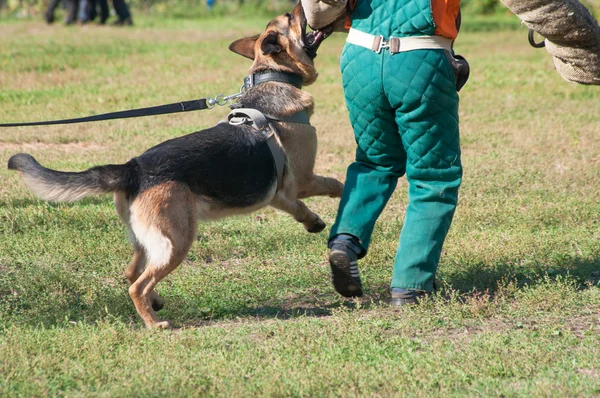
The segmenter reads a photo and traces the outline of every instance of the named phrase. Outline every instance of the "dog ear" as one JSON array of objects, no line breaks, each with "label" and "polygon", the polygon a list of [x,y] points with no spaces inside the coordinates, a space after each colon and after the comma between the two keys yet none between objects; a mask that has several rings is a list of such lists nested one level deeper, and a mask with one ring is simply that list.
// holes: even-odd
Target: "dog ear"
[{"label": "dog ear", "polygon": [[277,43],[278,33],[272,30],[263,40],[261,44],[261,49],[264,55],[276,54],[282,52],[282,47]]},{"label": "dog ear", "polygon": [[255,55],[254,47],[256,42],[260,35],[255,35],[257,36],[248,37],[237,40],[230,44],[229,49],[233,52],[243,56],[254,61]]}]

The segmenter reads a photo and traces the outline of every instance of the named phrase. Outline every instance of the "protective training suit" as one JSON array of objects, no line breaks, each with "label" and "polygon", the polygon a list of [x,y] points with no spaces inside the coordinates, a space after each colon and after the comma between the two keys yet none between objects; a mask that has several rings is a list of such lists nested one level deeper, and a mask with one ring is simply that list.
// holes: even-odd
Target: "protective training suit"
[{"label": "protective training suit", "polygon": [[[388,48],[371,47],[346,43],[341,58],[342,78],[345,98],[357,144],[356,159],[348,168],[343,196],[340,203],[336,221],[331,230],[330,245],[341,237],[347,240],[348,235],[354,237],[351,244],[360,259],[367,253],[374,225],[396,187],[398,178],[406,174],[409,187],[409,200],[394,265],[391,287],[431,292],[443,244],[454,215],[462,176],[461,155],[459,141],[457,79],[463,80],[464,76],[458,77],[451,52],[440,49],[418,49],[402,52],[403,45],[400,40],[400,52],[392,54]],[[450,45],[457,35],[459,12],[459,0],[358,0],[351,8],[351,30],[382,37],[384,45],[392,38],[427,36],[447,38]],[[309,23],[314,29],[323,26],[323,21],[311,21],[311,12],[306,12]],[[339,0],[325,0],[326,5],[339,5]]]}]

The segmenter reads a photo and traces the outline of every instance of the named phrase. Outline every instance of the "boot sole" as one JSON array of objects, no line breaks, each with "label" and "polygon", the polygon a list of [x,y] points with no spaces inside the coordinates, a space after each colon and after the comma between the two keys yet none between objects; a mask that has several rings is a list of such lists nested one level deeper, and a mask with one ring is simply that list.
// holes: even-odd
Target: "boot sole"
[{"label": "boot sole", "polygon": [[350,265],[350,259],[347,254],[342,251],[334,251],[330,254],[329,259],[332,275],[332,282],[336,291],[344,297],[361,297],[363,294],[362,287],[354,281],[351,274]]},{"label": "boot sole", "polygon": [[418,304],[418,299],[416,298],[404,299],[406,298],[392,298],[391,303],[392,306],[414,305]]}]

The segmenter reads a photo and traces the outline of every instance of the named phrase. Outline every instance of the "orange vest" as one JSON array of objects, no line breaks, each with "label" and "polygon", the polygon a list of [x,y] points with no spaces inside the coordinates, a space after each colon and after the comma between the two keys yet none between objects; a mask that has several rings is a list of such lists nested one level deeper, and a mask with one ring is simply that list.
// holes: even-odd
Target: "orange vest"
[{"label": "orange vest", "polygon": [[456,22],[460,11],[460,4],[459,0],[431,0],[431,4],[434,21],[436,27],[435,34],[439,36],[455,39],[458,33],[457,24]]},{"label": "orange vest", "polygon": [[[457,21],[459,17],[460,7],[460,0],[431,0],[431,8],[436,29],[435,30],[435,35],[452,39],[456,39],[458,32],[458,26]],[[348,0],[347,5],[347,15],[345,23],[345,28],[350,30],[351,24],[351,15],[356,6],[358,0]]]}]

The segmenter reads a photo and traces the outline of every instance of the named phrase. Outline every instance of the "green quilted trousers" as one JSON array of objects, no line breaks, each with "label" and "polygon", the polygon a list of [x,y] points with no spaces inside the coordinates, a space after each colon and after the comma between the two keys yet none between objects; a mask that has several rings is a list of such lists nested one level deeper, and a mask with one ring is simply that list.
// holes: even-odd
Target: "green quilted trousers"
[{"label": "green quilted trousers", "polygon": [[337,234],[349,234],[358,238],[365,254],[369,246],[374,225],[396,186],[398,178],[406,174],[409,187],[409,200],[394,266],[391,287],[431,291],[443,244],[451,223],[457,202],[462,173],[460,154],[458,120],[458,96],[456,91],[454,74],[443,50],[417,50],[390,55],[386,50],[378,54],[365,48],[346,43],[341,60],[344,93],[357,144],[356,159],[348,168],[343,196],[340,203],[336,221],[331,231],[330,242]]}]

